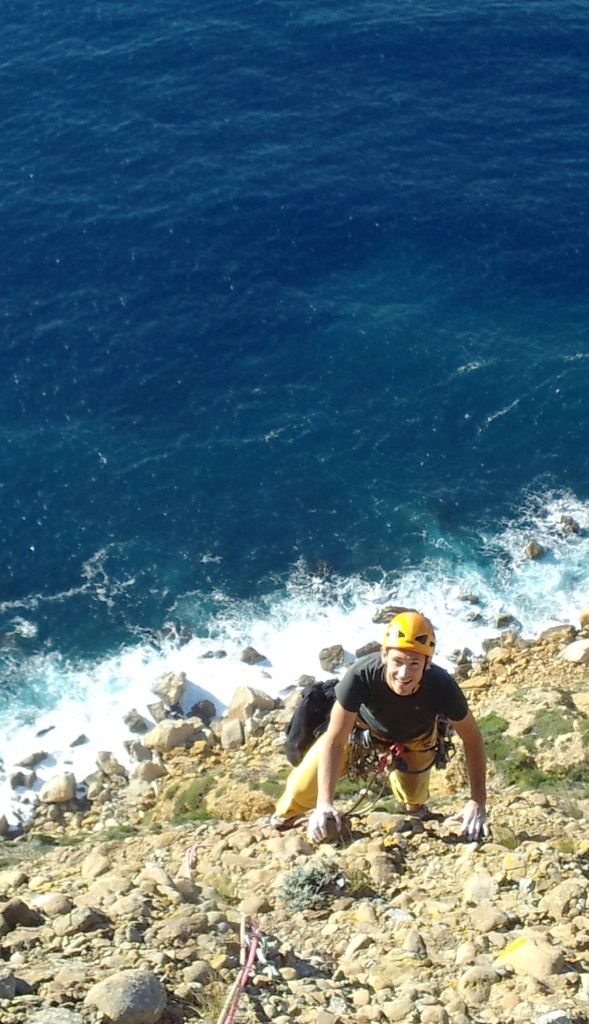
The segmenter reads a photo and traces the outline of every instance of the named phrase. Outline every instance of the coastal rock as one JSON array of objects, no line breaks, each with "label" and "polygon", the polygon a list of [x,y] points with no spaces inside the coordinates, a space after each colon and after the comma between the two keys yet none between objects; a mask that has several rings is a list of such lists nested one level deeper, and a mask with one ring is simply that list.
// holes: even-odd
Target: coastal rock
[{"label": "coastal rock", "polygon": [[48,758],[49,754],[45,751],[38,751],[24,757],[18,763],[18,767],[32,768],[44,761]]},{"label": "coastal rock", "polygon": [[143,782],[150,783],[157,779],[167,775],[167,769],[157,761],[153,760],[149,761],[143,761],[134,766],[129,775],[130,782],[138,781]]},{"label": "coastal rock", "polygon": [[243,745],[245,740],[244,723],[238,717],[233,719],[224,719],[222,723],[221,732],[221,743],[224,749],[235,749]]},{"label": "coastal rock", "polygon": [[585,664],[589,663],[589,639],[580,639],[571,643],[560,652],[560,656],[565,660],[577,664]]},{"label": "coastal rock", "polygon": [[0,818],[0,837],[6,836],[9,830],[8,821],[5,815],[1,813]]},{"label": "coastal rock", "polygon": [[267,661],[266,656],[261,654],[252,646],[248,646],[241,652],[241,661],[242,661],[249,665],[255,665]]},{"label": "coastal rock", "polygon": [[116,973],[92,986],[86,995],[85,1004],[94,1006],[114,1024],[156,1024],[162,1013],[166,1003],[165,989],[155,975],[147,971],[128,970]]},{"label": "coastal rock", "polygon": [[161,753],[171,750],[176,747],[186,747],[199,738],[204,738],[202,721],[196,718],[182,720],[166,719],[158,724],[144,736],[144,745]]},{"label": "coastal rock", "polygon": [[42,787],[39,793],[39,800],[43,803],[64,803],[74,799],[76,792],[76,780],[74,774],[70,772],[65,772],[57,775],[46,782]]},{"label": "coastal rock", "polygon": [[122,776],[126,776],[126,769],[116,758],[110,751],[100,751],[97,755],[96,761],[98,769],[109,777]]},{"label": "coastal rock", "polygon": [[186,672],[174,673],[170,672],[161,676],[152,688],[152,692],[162,700],[166,707],[171,708],[180,703],[185,693],[187,682]]},{"label": "coastal rock", "polygon": [[143,716],[134,708],[133,708],[123,716],[123,721],[131,733],[143,734],[149,730],[149,725]]},{"label": "coastal rock", "polygon": [[386,605],[372,616],[372,622],[376,624],[388,624],[392,618],[399,614],[409,610],[404,606]]},{"label": "coastal rock", "polygon": [[334,671],[344,664],[345,656],[344,648],[340,643],[323,649],[319,653],[319,661],[322,669],[329,671]]},{"label": "coastal rock", "polygon": [[564,513],[560,518],[560,523],[564,532],[575,534],[580,534],[580,527],[578,522],[574,518]]},{"label": "coastal rock", "polygon": [[252,716],[256,710],[263,712],[271,711],[275,706],[275,700],[262,690],[246,686],[242,686],[237,688],[227,710],[227,719],[239,719],[243,721]]},{"label": "coastal rock", "polygon": [[535,560],[544,557],[545,553],[545,549],[533,538],[527,545],[524,551],[527,558],[531,560]]},{"label": "coastal rock", "polygon": [[208,726],[217,713],[216,705],[210,700],[204,699],[196,702],[192,707],[188,713],[188,717],[199,717],[203,722],[205,726]]}]

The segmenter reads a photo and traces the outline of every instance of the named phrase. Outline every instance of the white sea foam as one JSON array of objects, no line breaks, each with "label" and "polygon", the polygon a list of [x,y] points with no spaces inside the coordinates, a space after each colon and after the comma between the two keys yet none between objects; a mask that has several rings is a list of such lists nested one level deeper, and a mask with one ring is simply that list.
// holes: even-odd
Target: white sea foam
[{"label": "white sea foam", "polygon": [[[152,643],[140,643],[103,660],[87,664],[70,664],[55,654],[33,657],[25,664],[23,682],[33,678],[51,707],[36,718],[29,707],[17,722],[13,706],[0,720],[5,777],[0,787],[0,809],[13,823],[30,809],[36,795],[10,789],[7,778],[23,756],[43,749],[50,755],[38,769],[37,791],[43,781],[63,770],[72,770],[79,782],[95,770],[98,750],[110,750],[126,765],[130,764],[123,742],[131,737],[122,718],[133,706],[151,721],[146,705],[156,700],[150,689],[162,673],[185,671],[190,684],[183,704],[186,712],[196,699],[210,697],[222,713],[238,685],[252,685],[277,696],[304,674],[323,676],[317,653],[326,646],[341,643],[352,661],[354,651],[369,641],[380,639],[382,627],[371,622],[374,614],[387,603],[417,606],[432,618],[438,635],[437,662],[451,669],[453,652],[468,647],[478,656],[483,639],[497,633],[495,619],[506,611],[514,615],[524,636],[533,636],[556,622],[578,622],[578,613],[589,601],[589,506],[568,495],[532,496],[520,515],[493,534],[481,535],[477,558],[441,537],[431,539],[431,553],[419,567],[371,583],[362,578],[326,579],[308,574],[304,566],[296,567],[283,590],[250,602],[236,601],[218,593],[206,638],[195,637],[180,647],[173,635],[156,649]],[[523,550],[532,536],[547,549],[545,559],[530,561]],[[241,661],[241,651],[252,644],[268,661],[251,667]],[[580,525],[579,535],[566,531],[560,517],[569,515]],[[198,607],[199,595],[183,595],[177,607]],[[225,658],[203,658],[204,654],[223,648]],[[19,632],[30,632],[25,619],[18,619]],[[89,741],[72,748],[71,744],[83,734]],[[464,600],[466,594],[477,595],[476,606]],[[478,621],[468,621],[473,612],[481,613]]]}]

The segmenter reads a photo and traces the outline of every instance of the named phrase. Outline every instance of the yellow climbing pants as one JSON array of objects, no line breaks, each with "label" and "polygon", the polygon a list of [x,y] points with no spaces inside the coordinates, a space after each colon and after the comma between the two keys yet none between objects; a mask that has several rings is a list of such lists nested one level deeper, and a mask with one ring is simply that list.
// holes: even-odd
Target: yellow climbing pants
[{"label": "yellow climbing pants", "polygon": [[[437,737],[437,722],[433,728],[421,736],[402,745],[403,749],[402,756],[410,770],[419,774],[413,774],[396,770],[391,773],[390,784],[394,796],[404,804],[420,805],[426,803],[429,795],[429,780],[431,769],[422,771],[432,764],[435,752],[434,748]],[[303,760],[289,775],[284,793],[277,802],[276,813],[283,817],[289,817],[307,812],[316,806],[317,798],[317,778],[319,758],[326,740],[324,733],[308,751]],[[346,745],[340,778],[347,772],[349,747]]]}]

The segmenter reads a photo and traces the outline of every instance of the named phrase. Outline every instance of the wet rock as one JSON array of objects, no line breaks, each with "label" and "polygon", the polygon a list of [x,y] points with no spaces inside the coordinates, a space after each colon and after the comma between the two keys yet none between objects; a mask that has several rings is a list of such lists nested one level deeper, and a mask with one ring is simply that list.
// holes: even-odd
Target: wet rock
[{"label": "wet rock", "polygon": [[165,989],[156,976],[146,971],[127,970],[116,973],[92,986],[86,996],[84,1004],[94,1006],[114,1024],[156,1024],[164,1009],[166,1002]]},{"label": "wet rock", "polygon": [[203,722],[205,726],[208,726],[217,713],[215,705],[213,702],[207,699],[203,699],[196,702],[189,711],[189,717],[199,717]]},{"label": "wet rock", "polygon": [[567,533],[578,534],[580,533],[580,527],[578,522],[574,518],[569,515],[563,514],[560,518],[560,523],[563,529],[563,531]]},{"label": "wet rock", "polygon": [[371,641],[359,648],[355,652],[355,657],[360,658],[365,656],[369,654],[379,652],[381,648],[381,644],[376,641]]},{"label": "wet rock", "polygon": [[379,623],[388,624],[392,618],[401,613],[410,610],[404,606],[386,605],[372,616],[372,623]]},{"label": "wet rock", "polygon": [[254,647],[248,646],[241,652],[241,661],[242,661],[249,665],[255,665],[267,661],[266,656],[257,651]]},{"label": "wet rock", "polygon": [[44,761],[50,756],[47,751],[38,751],[24,757],[18,763],[18,767],[32,768]]},{"label": "wet rock", "polygon": [[131,733],[142,734],[148,731],[150,727],[144,717],[134,708],[133,708],[123,716],[123,721]]},{"label": "wet rock", "polygon": [[80,734],[69,744],[70,748],[76,748],[80,746],[84,745],[90,742],[88,737],[84,733]]},{"label": "wet rock", "polygon": [[187,680],[185,672],[175,673],[170,672],[162,676],[152,688],[152,692],[161,699],[169,709],[180,703],[186,690]]},{"label": "wet rock", "polygon": [[539,559],[545,556],[546,552],[544,548],[533,538],[527,545],[524,550],[526,557],[531,560]]}]

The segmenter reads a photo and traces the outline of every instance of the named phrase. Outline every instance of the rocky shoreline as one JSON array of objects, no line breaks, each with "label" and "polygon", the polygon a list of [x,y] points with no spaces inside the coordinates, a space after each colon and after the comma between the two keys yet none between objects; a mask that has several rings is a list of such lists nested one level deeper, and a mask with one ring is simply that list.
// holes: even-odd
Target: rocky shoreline
[{"label": "rocky shoreline", "polygon": [[[580,627],[558,626],[531,642],[506,629],[489,643],[483,660],[457,651],[456,673],[485,735],[489,756],[491,840],[482,844],[464,844],[451,817],[464,800],[465,772],[461,751],[445,772],[434,773],[433,819],[423,822],[405,818],[390,797],[364,801],[350,817],[346,840],[312,847],[302,827],[280,836],[269,828],[268,818],[287,772],[283,730],[306,676],[283,702],[247,686],[238,690],[223,720],[204,704],[183,718],[177,711],[183,676],[165,676],[155,687],[163,713],[160,722],[129,741],[130,772],[105,751],[82,792],[67,772],[44,785],[36,811],[19,836],[0,841],[0,1019],[7,1024],[151,1024],[203,1020],[214,1024],[240,971],[240,935],[259,927],[260,950],[234,1019],[318,1024],[375,1021],[567,1024],[589,1021],[589,837],[589,612],[580,614]],[[322,652],[325,671],[336,670],[343,648]],[[352,784],[342,781],[340,805],[355,803]],[[20,770],[34,773],[34,755]],[[138,731],[148,725],[130,717]]]}]

